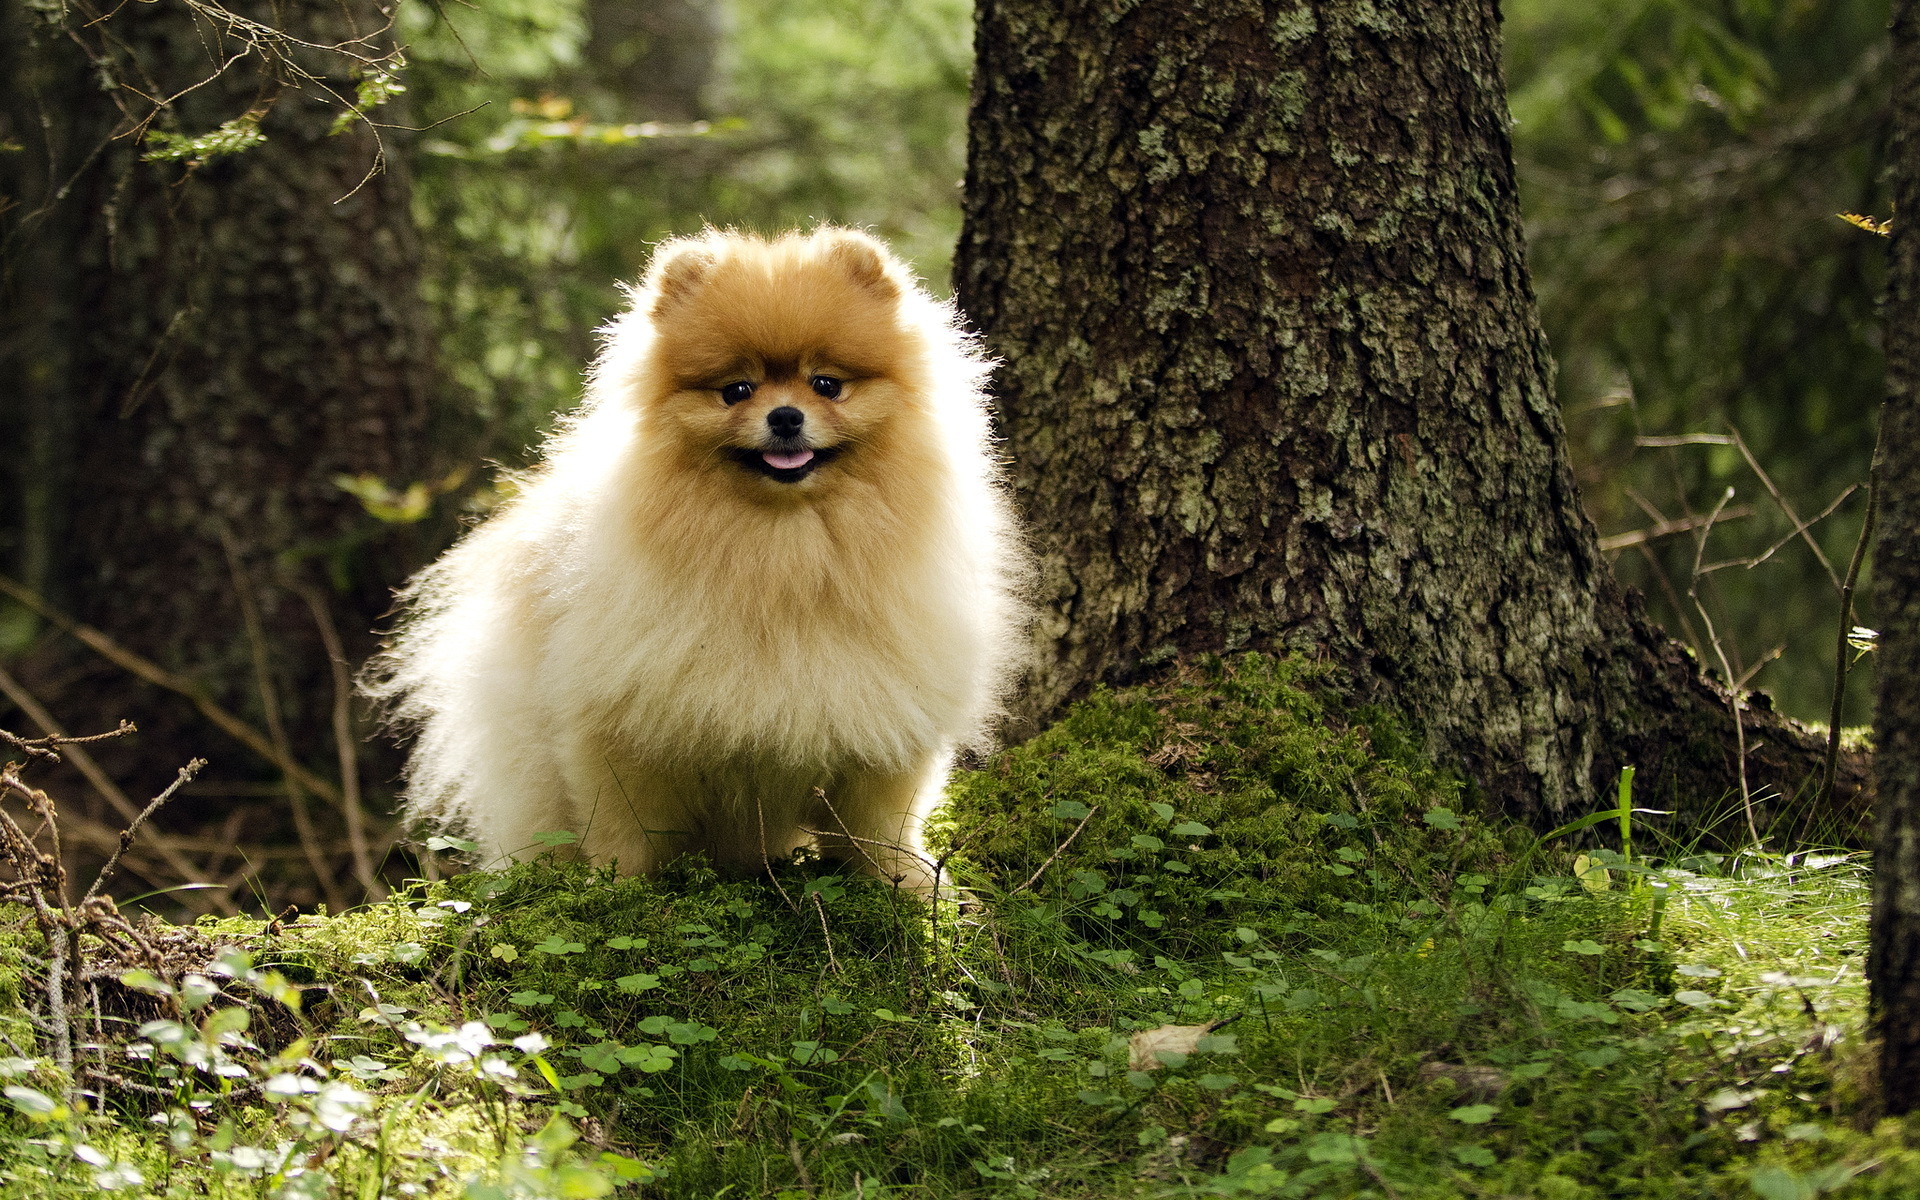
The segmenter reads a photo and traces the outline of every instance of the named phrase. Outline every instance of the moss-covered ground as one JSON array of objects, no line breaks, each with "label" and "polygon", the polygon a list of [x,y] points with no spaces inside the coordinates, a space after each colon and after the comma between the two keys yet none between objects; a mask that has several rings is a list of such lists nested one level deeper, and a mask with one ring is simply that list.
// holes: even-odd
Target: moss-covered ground
[{"label": "moss-covered ground", "polygon": [[[1727,859],[1621,842],[1611,823],[1553,841],[1481,816],[1386,721],[1325,710],[1306,666],[1249,658],[1198,668],[1157,690],[1096,695],[1043,735],[957,777],[936,847],[945,857],[938,905],[804,862],[762,879],[721,879],[694,862],[647,881],[550,860],[457,876],[363,910],[275,927],[240,919],[202,926],[203,970],[130,976],[118,1019],[88,1025],[86,1095],[75,1095],[20,1009],[38,962],[24,934],[0,934],[0,1016],[9,1113],[0,1117],[0,1186],[10,1195],[348,1196],[925,1197],[1757,1197],[1920,1196],[1919,1127],[1875,1120],[1862,1087],[1866,869],[1857,857],[1799,851]],[[1608,830],[1613,851],[1574,848]]]}]

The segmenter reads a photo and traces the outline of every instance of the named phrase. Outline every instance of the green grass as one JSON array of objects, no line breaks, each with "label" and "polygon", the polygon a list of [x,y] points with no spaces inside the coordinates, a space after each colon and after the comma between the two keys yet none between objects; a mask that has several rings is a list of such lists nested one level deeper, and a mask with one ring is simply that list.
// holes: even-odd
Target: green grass
[{"label": "green grass", "polygon": [[[936,847],[948,854],[949,891],[937,910],[873,882],[798,863],[770,879],[721,879],[694,862],[647,881],[547,861],[458,876],[385,904],[259,937],[257,921],[208,926],[209,941],[245,941],[223,993],[145,1036],[149,1057],[117,1065],[128,1082],[103,1112],[65,1113],[45,1062],[9,1061],[16,1114],[0,1119],[0,1173],[7,1195],[88,1194],[140,1174],[128,1194],[588,1196],[618,1187],[635,1196],[1464,1197],[1798,1197],[1920,1195],[1920,1162],[1901,1123],[1871,1123],[1861,1031],[1867,875],[1859,857],[1813,854],[1656,864],[1595,850],[1579,875],[1570,838],[1548,841],[1466,811],[1461,792],[1382,717],[1327,712],[1308,667],[1250,657],[1197,669],[1159,690],[1096,695],[1048,732],[958,778]],[[1146,1071],[1129,1040],[1163,1026],[1218,1026]],[[301,1000],[297,1019],[269,996]]]}]

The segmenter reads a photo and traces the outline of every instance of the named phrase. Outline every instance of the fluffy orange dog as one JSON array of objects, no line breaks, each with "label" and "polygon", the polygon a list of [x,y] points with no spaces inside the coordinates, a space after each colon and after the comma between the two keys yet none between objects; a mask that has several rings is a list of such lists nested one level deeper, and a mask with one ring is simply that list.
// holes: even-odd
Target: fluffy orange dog
[{"label": "fluffy orange dog", "polygon": [[879,242],[853,231],[828,228],[769,240],[718,231],[661,246],[627,313],[611,324],[582,409],[562,428],[516,498],[410,584],[400,633],[372,669],[370,690],[418,732],[408,769],[410,813],[466,830],[490,860],[538,849],[536,832],[572,830],[585,857],[642,873],[691,850],[733,869],[760,869],[817,840],[822,852],[922,890],[931,882],[919,831],[941,796],[953,750],[981,742],[1020,645],[1022,560],[992,454],[981,386],[987,368],[948,308],[929,297]]}]

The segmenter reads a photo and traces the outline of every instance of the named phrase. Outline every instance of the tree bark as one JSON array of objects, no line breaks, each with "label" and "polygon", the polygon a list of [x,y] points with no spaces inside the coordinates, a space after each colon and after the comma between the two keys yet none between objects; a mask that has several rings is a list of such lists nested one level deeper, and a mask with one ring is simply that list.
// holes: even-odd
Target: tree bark
[{"label": "tree bark", "polygon": [[1881,416],[1878,471],[1880,517],[1874,557],[1879,626],[1876,669],[1875,765],[1878,827],[1869,968],[1871,998],[1880,1045],[1879,1074],[1887,1110],[1898,1115],[1920,1108],[1920,228],[1920,2],[1895,0],[1891,29],[1894,79],[1892,267],[1884,310],[1888,389]]},{"label": "tree bark", "polygon": [[[9,30],[20,69],[7,90],[24,141],[8,244],[19,264],[9,298],[18,309],[11,373],[21,382],[25,409],[50,432],[36,442],[35,520],[18,528],[15,561],[56,604],[268,729],[279,724],[294,755],[328,777],[340,777],[333,726],[336,676],[322,626],[332,624],[349,658],[364,656],[393,584],[432,553],[437,530],[381,524],[336,479],[369,474],[402,485],[436,475],[431,439],[436,394],[407,177],[392,128],[379,135],[365,120],[332,129],[359,82],[359,60],[387,49],[379,0],[281,0],[231,5],[236,13],[307,42],[279,57],[250,53],[187,5],[165,0],[94,14],[77,4],[60,16],[12,4]],[[215,761],[197,788],[263,776],[261,759],[199,723],[182,699],[137,688],[117,671],[76,679],[68,642],[47,638],[38,673],[56,716],[77,728],[131,716],[143,727],[132,789],[166,777],[192,753]],[[239,154],[150,163],[145,128],[200,135],[251,112],[266,140]],[[260,813],[256,830],[282,830],[282,800]],[[357,40],[353,54],[318,48]]]},{"label": "tree bark", "polygon": [[[979,6],[966,213],[955,273],[961,304],[1002,360],[996,391],[1016,484],[1043,563],[1043,643],[1021,715],[1038,722],[1096,682],[1121,682],[1185,654],[1253,649],[1304,652],[1337,662],[1355,701],[1395,706],[1496,805],[1549,819],[1597,800],[1621,765],[1637,765],[1643,790],[1698,817],[1738,787],[1736,740],[1728,701],[1615,584],[1577,497],[1523,254],[1493,0],[1382,7],[1360,0],[1232,0],[1206,7],[1156,0],[1115,9],[1087,1],[985,0]],[[1792,792],[1814,749],[1765,710],[1747,714],[1750,784]]]}]

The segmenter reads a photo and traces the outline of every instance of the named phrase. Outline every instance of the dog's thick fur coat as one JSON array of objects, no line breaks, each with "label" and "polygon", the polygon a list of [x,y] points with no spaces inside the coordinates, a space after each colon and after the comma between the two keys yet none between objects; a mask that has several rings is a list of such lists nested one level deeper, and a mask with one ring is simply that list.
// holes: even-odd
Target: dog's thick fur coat
[{"label": "dog's thick fur coat", "polygon": [[[398,634],[369,670],[369,691],[418,734],[408,766],[409,815],[466,831],[487,862],[538,850],[537,832],[571,830],[584,856],[637,873],[694,850],[729,868],[759,870],[807,845],[918,889],[929,885],[920,827],[940,798],[955,748],[980,745],[1021,646],[1021,555],[993,456],[982,386],[988,368],[947,307],[931,299],[877,241],[853,231],[825,228],[772,241],[719,231],[662,245],[626,313],[611,324],[582,409],[564,424],[512,499],[407,587]],[[781,441],[798,409],[805,432]]]}]

